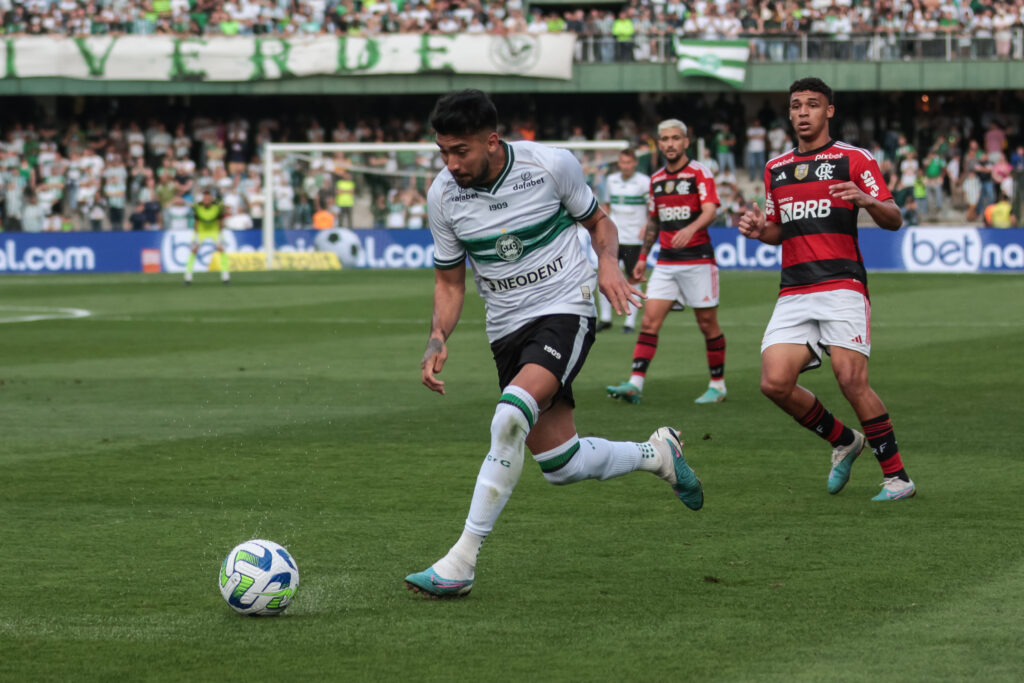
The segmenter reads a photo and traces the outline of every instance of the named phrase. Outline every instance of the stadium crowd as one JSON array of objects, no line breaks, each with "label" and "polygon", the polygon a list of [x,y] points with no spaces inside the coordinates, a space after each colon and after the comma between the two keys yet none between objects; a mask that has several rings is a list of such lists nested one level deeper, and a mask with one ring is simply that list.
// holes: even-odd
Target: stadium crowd
[{"label": "stadium crowd", "polygon": [[390,33],[427,32],[444,34],[573,32],[579,35],[578,61],[671,60],[673,36],[707,39],[750,38],[755,59],[792,60],[808,57],[888,59],[915,56],[940,56],[948,49],[960,56],[1024,58],[1024,0],[757,0],[625,0],[620,6],[545,12],[519,0],[500,2],[475,0],[227,0],[0,0],[4,32],[9,35],[68,35],[72,36],[169,34],[211,36],[256,35],[294,36],[327,34],[369,36]]},{"label": "stadium crowd", "polygon": [[[202,115],[169,124],[160,119],[69,122],[62,126],[19,121],[0,126],[0,216],[5,230],[42,231],[187,229],[191,205],[206,187],[214,188],[227,209],[228,228],[261,227],[266,212],[261,151],[266,141],[349,142],[430,142],[424,123],[392,116],[332,121],[330,131],[314,118],[218,119]],[[911,134],[879,109],[835,122],[834,135],[870,150],[883,169],[909,224],[938,221],[984,223],[988,207],[999,204],[998,225],[1017,221],[1004,209],[1014,200],[1019,215],[1020,180],[1024,172],[1024,149],[1019,102],[1005,101],[981,116],[959,114],[951,102],[942,107],[947,113],[921,114]],[[439,155],[429,151],[370,154],[327,154],[295,155],[274,159],[274,211],[276,227],[424,227],[426,185],[439,166]],[[793,145],[783,113],[765,100],[759,110],[749,113],[738,97],[688,96],[684,114],[694,133],[691,155],[713,168],[724,204],[719,224],[732,224],[743,208],[762,194],[760,177],[765,161]],[[660,116],[657,103],[646,102],[606,120],[599,116],[584,127],[572,116],[534,118],[528,111],[512,119],[503,134],[509,139],[629,140],[637,149],[642,171],[653,172],[659,163],[653,129]],[[590,155],[583,158],[592,183],[600,193],[608,165]]]}]

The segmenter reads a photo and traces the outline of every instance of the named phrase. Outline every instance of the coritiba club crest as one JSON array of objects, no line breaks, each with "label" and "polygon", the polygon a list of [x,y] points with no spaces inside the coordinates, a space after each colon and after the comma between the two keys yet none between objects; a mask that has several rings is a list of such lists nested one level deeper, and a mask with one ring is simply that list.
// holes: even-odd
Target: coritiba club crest
[{"label": "coritiba club crest", "polygon": [[496,239],[495,244],[495,249],[498,256],[505,261],[516,261],[523,255],[523,243],[517,236],[510,234],[503,234]]}]

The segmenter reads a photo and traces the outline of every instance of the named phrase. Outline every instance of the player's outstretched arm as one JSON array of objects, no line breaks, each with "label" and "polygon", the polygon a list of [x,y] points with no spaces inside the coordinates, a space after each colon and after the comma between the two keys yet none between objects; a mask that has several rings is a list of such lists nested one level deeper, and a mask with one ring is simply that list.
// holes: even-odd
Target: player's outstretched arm
[{"label": "player's outstretched arm", "polygon": [[445,395],[445,383],[436,377],[442,370],[448,356],[446,341],[453,331],[460,317],[465,297],[465,287],[466,267],[464,263],[454,268],[448,269],[435,269],[434,305],[430,335],[421,364],[422,382],[428,389]]},{"label": "player's outstretched arm", "polygon": [[753,209],[747,211],[741,216],[738,226],[740,232],[746,237],[758,240],[768,244],[777,245],[781,243],[782,239],[781,225],[768,221],[761,212],[759,206],[755,204]]},{"label": "player's outstretched arm", "polygon": [[630,303],[640,308],[645,295],[641,291],[629,284],[618,265],[618,246],[617,229],[614,223],[603,210],[599,209],[581,223],[591,234],[592,245],[598,257],[598,284],[601,291],[609,301],[616,312],[621,315],[628,313]]}]

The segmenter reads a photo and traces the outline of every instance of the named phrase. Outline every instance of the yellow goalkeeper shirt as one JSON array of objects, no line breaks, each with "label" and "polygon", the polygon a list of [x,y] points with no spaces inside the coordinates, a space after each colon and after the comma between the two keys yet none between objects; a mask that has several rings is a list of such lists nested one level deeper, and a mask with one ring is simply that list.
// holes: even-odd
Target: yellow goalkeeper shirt
[{"label": "yellow goalkeeper shirt", "polygon": [[218,236],[220,229],[220,222],[223,215],[223,206],[219,202],[206,206],[202,204],[198,204],[194,207],[195,223],[195,229],[198,234],[205,235]]}]

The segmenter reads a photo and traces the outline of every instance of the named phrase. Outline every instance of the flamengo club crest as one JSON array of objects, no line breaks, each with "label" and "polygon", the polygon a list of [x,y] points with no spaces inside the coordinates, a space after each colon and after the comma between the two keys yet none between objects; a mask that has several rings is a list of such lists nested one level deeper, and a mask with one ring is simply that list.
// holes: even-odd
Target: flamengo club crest
[{"label": "flamengo club crest", "polygon": [[809,164],[800,164],[795,168],[794,175],[797,180],[802,180],[807,177],[809,169]]},{"label": "flamengo club crest", "polygon": [[815,175],[820,180],[831,180],[834,178],[833,173],[834,175],[835,164],[821,163],[816,170]]},{"label": "flamengo club crest", "polygon": [[523,243],[517,236],[509,234],[503,234],[496,239],[495,244],[495,251],[500,258],[505,261],[516,261],[523,255]]}]

